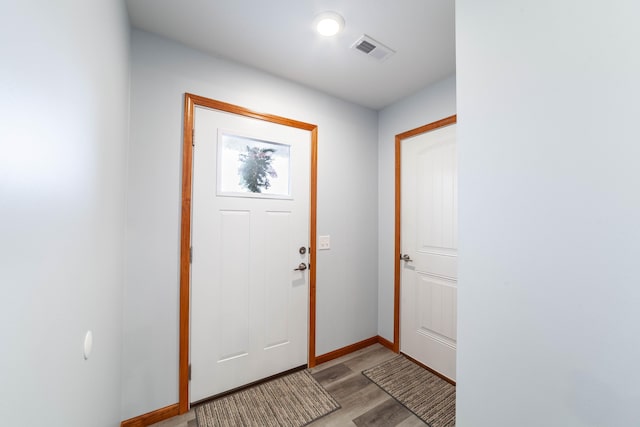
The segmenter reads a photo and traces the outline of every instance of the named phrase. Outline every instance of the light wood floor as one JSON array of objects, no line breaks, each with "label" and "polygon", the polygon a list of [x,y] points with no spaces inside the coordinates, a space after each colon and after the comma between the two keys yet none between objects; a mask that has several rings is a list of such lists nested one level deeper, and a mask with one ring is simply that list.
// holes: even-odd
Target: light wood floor
[{"label": "light wood floor", "polygon": [[[394,356],[393,352],[377,343],[366,348],[315,367],[311,369],[311,373],[316,379],[340,404],[342,408],[308,425],[314,427],[368,426],[375,427],[404,427],[423,426],[427,425],[361,374],[361,371],[373,367]],[[155,427],[197,427],[194,411],[153,425]]]}]

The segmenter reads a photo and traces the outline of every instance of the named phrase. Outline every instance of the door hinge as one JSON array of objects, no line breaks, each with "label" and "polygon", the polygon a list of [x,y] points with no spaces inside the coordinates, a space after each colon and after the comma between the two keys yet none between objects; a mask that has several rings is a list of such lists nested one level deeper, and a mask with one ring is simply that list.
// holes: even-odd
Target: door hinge
[{"label": "door hinge", "polygon": [[192,252],[192,247],[190,247],[189,250],[189,263],[192,263],[192,256],[193,250]]},{"label": "door hinge", "polygon": [[188,369],[188,380],[191,381],[191,364],[189,364]]},{"label": "door hinge", "polygon": [[195,129],[192,129],[192,146],[195,146]]}]

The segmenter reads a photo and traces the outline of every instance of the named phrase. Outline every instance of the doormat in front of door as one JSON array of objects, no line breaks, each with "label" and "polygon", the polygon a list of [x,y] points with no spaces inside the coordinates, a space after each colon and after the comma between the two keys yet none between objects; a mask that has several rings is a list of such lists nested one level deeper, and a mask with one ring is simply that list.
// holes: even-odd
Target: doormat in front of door
[{"label": "doormat in front of door", "polygon": [[402,356],[399,355],[361,373],[368,378],[391,396],[421,419],[431,427],[455,427],[455,406],[456,390],[455,386],[443,380],[422,367]]},{"label": "doormat in front of door", "polygon": [[197,421],[199,427],[233,427],[237,426],[258,427],[301,427],[340,408],[337,402],[311,375],[306,369],[215,400],[196,406],[195,410]]}]

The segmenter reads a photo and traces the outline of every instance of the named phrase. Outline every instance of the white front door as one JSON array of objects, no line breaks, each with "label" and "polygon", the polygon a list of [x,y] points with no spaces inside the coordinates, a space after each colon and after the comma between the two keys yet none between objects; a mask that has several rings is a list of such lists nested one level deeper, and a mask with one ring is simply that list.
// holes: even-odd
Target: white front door
[{"label": "white front door", "polygon": [[308,263],[310,191],[310,132],[304,130],[201,107],[195,107],[194,126],[192,244],[191,319],[190,359],[191,365],[190,401],[194,402],[307,363],[309,290],[308,270],[293,270]]},{"label": "white front door", "polygon": [[407,260],[400,261],[401,276],[400,327],[400,350],[408,355],[452,380],[456,378],[457,276],[457,179],[456,126],[454,124],[433,130],[402,140],[401,155],[401,253]]}]

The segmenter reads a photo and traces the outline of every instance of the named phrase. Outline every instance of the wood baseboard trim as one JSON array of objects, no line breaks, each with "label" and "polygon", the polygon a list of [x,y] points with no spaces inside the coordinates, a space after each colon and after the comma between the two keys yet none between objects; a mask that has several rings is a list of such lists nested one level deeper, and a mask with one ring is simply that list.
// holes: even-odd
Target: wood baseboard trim
[{"label": "wood baseboard trim", "polygon": [[393,351],[394,346],[393,343],[378,335],[344,347],[338,349],[322,355],[316,356],[316,363],[319,364],[324,363],[342,356],[346,355],[364,348],[374,344],[379,343],[385,347]]},{"label": "wood baseboard trim", "polygon": [[378,342],[385,347],[397,353],[397,352],[394,348],[394,343],[380,336],[378,336]]},{"label": "wood baseboard trim", "polygon": [[447,377],[432,369],[424,364],[409,356],[404,353],[400,353],[414,363],[422,367],[443,380],[453,385],[454,386],[456,386],[456,381],[453,380]]},{"label": "wood baseboard trim", "polygon": [[136,417],[121,422],[121,427],[145,427],[150,425],[167,419],[175,416],[179,415],[179,405],[180,404],[176,403]]},{"label": "wood baseboard trim", "polygon": [[346,346],[325,354],[316,357],[316,363],[319,364],[324,363],[337,358],[351,353],[374,344],[378,343],[378,338],[379,337],[375,336],[350,345]]}]

